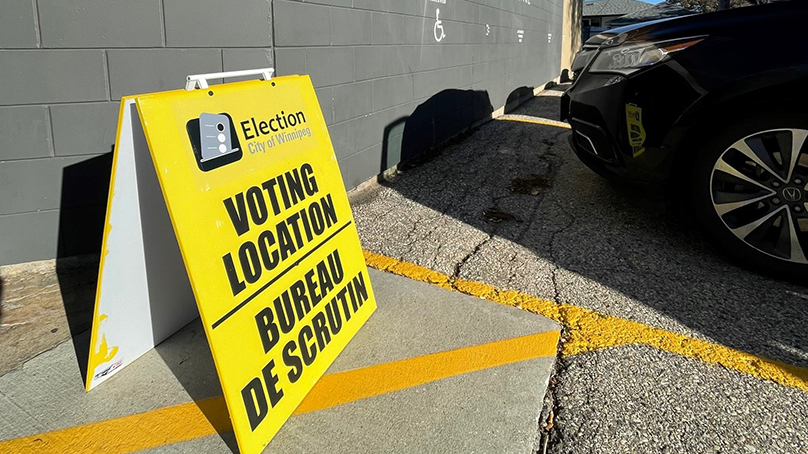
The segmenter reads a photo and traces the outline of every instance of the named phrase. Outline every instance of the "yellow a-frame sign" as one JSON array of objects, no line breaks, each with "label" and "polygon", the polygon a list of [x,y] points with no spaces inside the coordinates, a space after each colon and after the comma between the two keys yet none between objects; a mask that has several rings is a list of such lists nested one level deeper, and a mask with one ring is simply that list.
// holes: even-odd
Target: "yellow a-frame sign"
[{"label": "yellow a-frame sign", "polygon": [[[197,78],[202,89],[182,90],[129,97],[122,100],[87,377],[88,391],[196,317],[194,298],[204,326],[241,452],[248,454],[260,452],[375,309],[375,302],[344,186],[322,114],[308,75],[271,78],[271,70],[265,69],[265,79],[208,87],[204,78]],[[245,74],[221,73],[207,77],[228,77]]]}]

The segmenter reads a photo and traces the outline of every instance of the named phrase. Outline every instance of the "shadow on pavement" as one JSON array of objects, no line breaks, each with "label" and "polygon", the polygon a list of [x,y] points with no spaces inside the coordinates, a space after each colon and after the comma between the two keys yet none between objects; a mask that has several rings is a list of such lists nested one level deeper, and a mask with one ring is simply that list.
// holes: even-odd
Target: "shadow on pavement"
[{"label": "shadow on pavement", "polygon": [[155,348],[165,363],[223,440],[234,454],[239,452],[226,407],[220,399],[210,399],[222,396],[222,390],[201,320],[197,318]]},{"label": "shadow on pavement", "polygon": [[530,87],[520,87],[516,89],[511,92],[506,100],[504,112],[507,114],[513,113],[520,105],[529,100],[534,96],[534,89]]},{"label": "shadow on pavement", "polygon": [[467,129],[469,125],[490,115],[494,111],[486,91],[448,89],[438,93],[417,107],[410,115],[391,122],[384,130],[380,173],[401,162],[407,163],[416,160],[427,160],[436,151],[434,147],[443,143]]},{"label": "shadow on pavement", "polygon": [[[696,227],[694,220],[668,208],[661,194],[630,188],[615,188],[579,162],[567,144],[568,129],[497,120],[481,126],[464,142],[447,147],[423,166],[402,165],[404,172],[381,183],[404,198],[430,208],[412,219],[395,219],[402,200],[390,197],[374,208],[366,199],[354,206],[358,226],[374,224],[373,238],[363,238],[366,248],[445,272],[561,302],[569,303],[707,340],[757,355],[808,368],[808,290],[797,285],[777,281],[742,269],[718,254]],[[557,119],[559,97],[539,97],[516,109],[515,113]]]},{"label": "shadow on pavement", "polygon": [[90,330],[92,324],[101,247],[102,243],[113,153],[110,152],[63,168],[62,180],[56,273],[82,379],[86,380],[86,371],[90,345]]}]

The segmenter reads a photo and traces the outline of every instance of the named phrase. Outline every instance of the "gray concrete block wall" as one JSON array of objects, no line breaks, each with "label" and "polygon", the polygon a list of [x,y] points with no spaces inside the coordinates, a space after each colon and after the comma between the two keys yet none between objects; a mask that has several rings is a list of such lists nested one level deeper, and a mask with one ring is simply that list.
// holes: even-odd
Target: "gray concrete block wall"
[{"label": "gray concrete block wall", "polygon": [[[560,71],[563,0],[340,0],[275,0],[275,65],[278,75],[310,73],[322,106],[347,188],[351,188],[406,158],[433,145],[511,101],[557,77]],[[434,37],[437,9],[446,36],[438,42]]]},{"label": "gray concrete block wall", "polygon": [[120,98],[125,95],[181,88],[188,74],[273,66],[272,1],[264,0],[3,0],[0,26],[0,139],[0,265],[99,251]]},{"label": "gray concrete block wall", "polygon": [[98,48],[121,47],[160,47],[163,42],[162,14],[160,0],[118,1],[96,0],[70,1],[58,0],[37,0],[42,48]]},{"label": "gray concrete block wall", "polygon": [[[563,0],[494,0],[296,0],[5,0],[0,22],[0,124],[4,125],[0,143],[0,265],[98,251],[120,97],[131,94],[181,88],[186,74],[275,66],[277,75],[310,73],[327,122],[348,189],[448,137],[452,133],[487,115],[525,92],[518,88],[539,86],[559,75]],[[438,8],[446,36],[438,43],[433,34]],[[520,43],[517,30],[525,30]]]}]

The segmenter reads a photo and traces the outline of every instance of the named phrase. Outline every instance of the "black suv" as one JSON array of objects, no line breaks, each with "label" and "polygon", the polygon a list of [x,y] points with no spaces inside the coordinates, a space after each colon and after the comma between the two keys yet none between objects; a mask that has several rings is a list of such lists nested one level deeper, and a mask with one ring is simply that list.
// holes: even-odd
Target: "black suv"
[{"label": "black suv", "polygon": [[759,270],[808,284],[808,80],[808,50],[804,28],[808,22],[808,1],[791,1],[640,24],[611,30],[588,40],[573,64],[574,82],[562,98],[561,117],[572,125],[571,144],[580,159],[599,174],[638,182],[664,185],[677,199],[684,200],[713,239],[727,252]]}]

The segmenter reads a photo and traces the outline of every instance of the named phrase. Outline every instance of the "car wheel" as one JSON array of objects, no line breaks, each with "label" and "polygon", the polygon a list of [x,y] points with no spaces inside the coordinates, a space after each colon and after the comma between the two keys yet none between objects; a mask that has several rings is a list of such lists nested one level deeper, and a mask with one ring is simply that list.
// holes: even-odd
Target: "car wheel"
[{"label": "car wheel", "polygon": [[713,136],[695,158],[693,172],[692,198],[697,214],[708,233],[723,250],[753,268],[778,278],[808,283],[808,139],[808,115],[790,115],[774,112],[764,112],[753,117],[738,119]]}]

